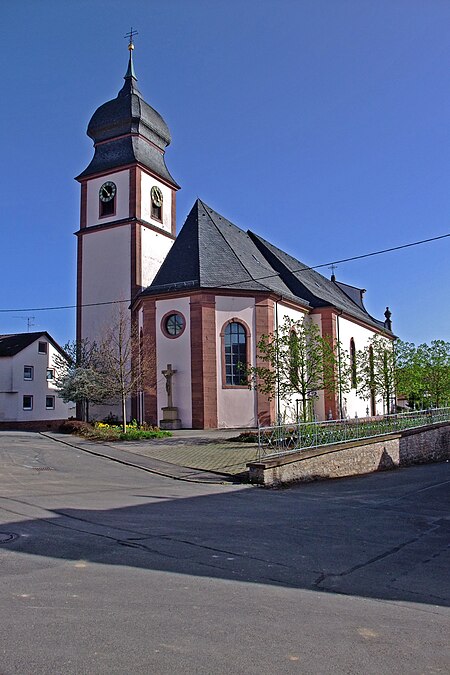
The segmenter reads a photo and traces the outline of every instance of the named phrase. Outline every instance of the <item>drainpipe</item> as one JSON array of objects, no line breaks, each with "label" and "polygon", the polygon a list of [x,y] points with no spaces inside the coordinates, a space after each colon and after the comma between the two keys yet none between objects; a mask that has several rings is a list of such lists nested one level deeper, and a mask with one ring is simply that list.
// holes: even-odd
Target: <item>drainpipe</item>
[{"label": "drainpipe", "polygon": [[278,298],[275,302],[275,310],[276,332],[276,391],[277,413],[277,425],[281,424],[281,419],[280,396],[280,388],[279,357],[279,337],[278,308]]},{"label": "drainpipe", "polygon": [[337,333],[337,339],[338,361],[338,374],[339,396],[339,409],[340,419],[344,418],[343,417],[342,393],[341,370],[341,352],[340,341],[339,322],[339,318],[343,313],[343,309],[337,315],[336,319]]}]

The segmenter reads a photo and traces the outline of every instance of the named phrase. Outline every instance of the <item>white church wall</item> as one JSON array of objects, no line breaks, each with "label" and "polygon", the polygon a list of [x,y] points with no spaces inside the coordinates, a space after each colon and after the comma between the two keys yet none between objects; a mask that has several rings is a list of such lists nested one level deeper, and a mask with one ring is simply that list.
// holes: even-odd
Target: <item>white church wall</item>
[{"label": "white church wall", "polygon": [[254,365],[256,357],[255,332],[255,305],[254,298],[246,297],[216,296],[216,353],[218,378],[217,379],[217,400],[218,426],[222,428],[253,427],[257,425],[256,402],[256,392],[247,388],[229,388],[224,386],[222,365],[223,359],[221,333],[226,323],[234,318],[243,321],[248,327],[250,331],[250,362]]},{"label": "white church wall", "polygon": [[141,229],[141,258],[142,284],[144,288],[150,285],[171,247],[173,243],[173,240],[164,235],[157,233],[143,226]]},{"label": "white church wall", "polygon": [[[190,299],[188,297],[163,300],[157,300],[156,305],[156,336],[158,420],[163,418],[161,408],[167,406],[167,395],[165,385],[166,381],[162,372],[170,362],[173,369],[177,371],[172,380],[173,392],[173,405],[178,407],[178,412],[183,428],[192,428],[191,362],[190,327]],[[163,317],[169,313],[181,313],[186,321],[184,332],[176,338],[169,338],[163,332],[161,325]]]},{"label": "white church wall", "polygon": [[82,291],[82,337],[94,340],[99,338],[117,317],[120,307],[128,312],[128,303],[87,306],[91,303],[111,303],[119,300],[130,301],[130,272],[129,268],[130,252],[130,225],[93,232],[83,237],[83,268]]},{"label": "white church wall", "polygon": [[[89,227],[129,217],[129,170],[123,170],[96,178],[90,179],[87,184],[87,226]],[[115,182],[116,188],[116,213],[110,216],[99,217],[99,189],[107,181]]]},{"label": "white church wall", "polygon": [[[164,230],[171,232],[172,226],[172,189],[157,179],[142,171],[141,174],[141,215],[142,219]],[[162,222],[151,217],[151,188],[156,185],[161,191],[163,196]]]},{"label": "white church wall", "polygon": [[[303,322],[308,313],[302,310],[285,305],[282,303],[278,303],[278,326],[283,326],[286,316],[293,321],[298,321]],[[299,395],[294,394],[288,399],[280,401],[280,409],[281,419],[287,422],[291,422],[296,421],[297,413],[297,405],[296,400],[299,400]],[[314,403],[314,408],[316,416],[320,419],[319,415],[322,411],[323,407],[323,395],[319,391],[318,394],[319,398]]]},{"label": "white church wall", "polygon": [[[354,339],[356,351],[361,350],[368,344],[368,340],[376,334],[375,332],[349,320],[342,317],[338,317],[339,327],[339,339],[343,349],[350,353],[350,339]],[[352,418],[356,415],[359,417],[366,417],[368,409],[370,414],[370,399],[363,399],[356,394],[356,389],[352,388],[349,393],[344,393],[342,396],[343,402],[344,416]],[[376,406],[376,410],[377,414],[383,414],[383,408],[382,401],[377,401]]]},{"label": "white church wall", "polygon": [[279,302],[277,316],[278,314],[278,325],[281,326],[284,324],[285,316],[294,321],[303,321],[304,317],[306,316],[306,312],[297,309],[283,304],[284,303]]}]

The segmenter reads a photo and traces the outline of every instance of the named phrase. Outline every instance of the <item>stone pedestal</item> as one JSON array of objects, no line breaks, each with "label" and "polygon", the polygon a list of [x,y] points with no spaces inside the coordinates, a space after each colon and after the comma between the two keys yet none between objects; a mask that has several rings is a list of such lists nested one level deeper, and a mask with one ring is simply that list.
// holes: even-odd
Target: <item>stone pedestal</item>
[{"label": "stone pedestal", "polygon": [[178,408],[174,406],[168,406],[162,408],[163,416],[159,423],[160,429],[165,430],[175,430],[181,428],[181,419],[178,418]]}]

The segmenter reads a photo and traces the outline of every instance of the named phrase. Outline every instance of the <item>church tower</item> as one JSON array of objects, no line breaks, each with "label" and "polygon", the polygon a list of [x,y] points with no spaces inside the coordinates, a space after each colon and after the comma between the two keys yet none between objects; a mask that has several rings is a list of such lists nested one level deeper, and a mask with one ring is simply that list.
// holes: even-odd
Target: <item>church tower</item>
[{"label": "church tower", "polygon": [[129,60],[124,84],[116,98],[100,106],[93,115],[88,125],[87,134],[94,142],[95,154],[89,165],[77,178],[81,185],[80,229],[76,233],[78,240],[77,263],[77,339],[96,340],[115,317],[119,306],[128,311],[131,302],[141,290],[151,283],[174,241],[176,232],[176,192],[179,188],[167,169],[164,158],[165,150],[171,140],[169,129],[161,116],[145,102],[138,88],[132,57],[134,46],[130,36]]}]

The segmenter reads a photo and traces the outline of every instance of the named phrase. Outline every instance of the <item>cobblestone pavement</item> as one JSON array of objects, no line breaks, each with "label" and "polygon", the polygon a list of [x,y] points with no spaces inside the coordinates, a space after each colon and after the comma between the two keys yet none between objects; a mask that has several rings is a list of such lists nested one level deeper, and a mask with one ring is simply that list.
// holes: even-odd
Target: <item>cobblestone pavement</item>
[{"label": "cobblestone pavement", "polygon": [[147,457],[173,464],[201,470],[233,475],[242,474],[246,469],[246,463],[257,459],[257,444],[233,441],[239,435],[240,430],[225,431],[221,430],[198,432],[200,431],[181,430],[175,432],[171,438],[145,441],[108,444],[116,449],[121,449],[130,453]]}]

